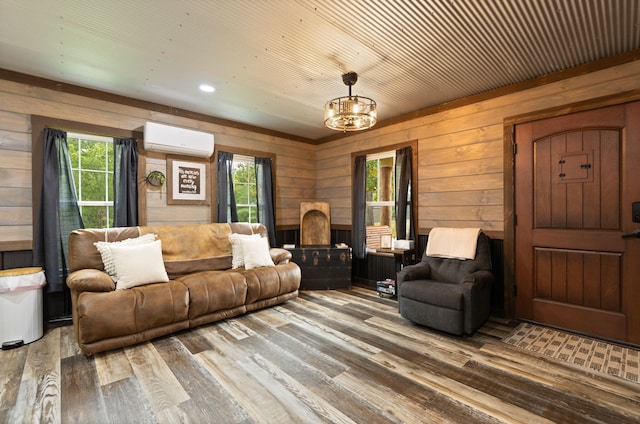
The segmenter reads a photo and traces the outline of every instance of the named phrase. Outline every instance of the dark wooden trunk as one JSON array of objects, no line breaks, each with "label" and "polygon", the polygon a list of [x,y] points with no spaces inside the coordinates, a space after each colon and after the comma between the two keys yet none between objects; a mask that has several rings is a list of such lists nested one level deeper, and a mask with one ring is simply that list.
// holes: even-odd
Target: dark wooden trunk
[{"label": "dark wooden trunk", "polygon": [[351,288],[351,269],[352,257],[350,248],[340,248],[324,246],[310,246],[286,249],[292,253],[292,261],[300,266],[302,275],[301,288],[303,290],[344,289]]}]

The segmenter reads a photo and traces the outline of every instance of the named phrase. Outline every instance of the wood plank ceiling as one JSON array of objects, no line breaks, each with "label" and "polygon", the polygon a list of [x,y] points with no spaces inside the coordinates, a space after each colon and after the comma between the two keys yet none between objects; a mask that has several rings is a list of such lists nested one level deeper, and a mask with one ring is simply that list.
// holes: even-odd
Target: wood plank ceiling
[{"label": "wood plank ceiling", "polygon": [[[445,102],[513,84],[640,48],[640,3],[636,0],[387,0],[280,0],[272,1],[144,0],[130,1],[76,0],[44,1],[1,0],[0,5],[0,68],[171,106],[316,140],[332,135],[322,124],[323,106],[328,99],[348,94],[340,75],[350,70],[360,74],[353,92],[376,99],[381,121]],[[216,87],[216,92],[208,95],[197,90],[203,81]]]}]

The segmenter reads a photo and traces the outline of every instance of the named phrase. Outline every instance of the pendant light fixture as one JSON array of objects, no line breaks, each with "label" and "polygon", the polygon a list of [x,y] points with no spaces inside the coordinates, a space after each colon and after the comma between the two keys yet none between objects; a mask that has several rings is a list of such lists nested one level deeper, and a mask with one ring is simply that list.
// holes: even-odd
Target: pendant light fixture
[{"label": "pendant light fixture", "polygon": [[351,88],[357,81],[357,75],[354,71],[342,75],[343,83],[349,87],[349,95],[332,99],[325,104],[324,111],[324,125],[331,129],[345,132],[350,131],[357,131],[367,129],[373,127],[377,121],[376,102],[368,97],[358,96],[353,96]]}]

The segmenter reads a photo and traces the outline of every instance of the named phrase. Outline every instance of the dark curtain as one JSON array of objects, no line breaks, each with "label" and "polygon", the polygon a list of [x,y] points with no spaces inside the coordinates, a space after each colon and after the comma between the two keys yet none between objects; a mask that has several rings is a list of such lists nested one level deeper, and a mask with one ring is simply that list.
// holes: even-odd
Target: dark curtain
[{"label": "dark curtain", "polygon": [[69,235],[73,230],[84,227],[78,204],[71,168],[69,151],[66,132],[54,129],[44,128],[43,177],[39,215],[34,243],[34,265],[44,268],[47,281],[47,293],[60,292],[64,289],[68,272],[68,241]]},{"label": "dark curtain", "polygon": [[138,225],[138,189],[137,185],[138,175],[138,153],[136,140],[131,138],[124,139],[118,138],[114,138],[114,212],[113,227],[129,227]]},{"label": "dark curtain", "polygon": [[352,247],[355,257],[361,259],[365,258],[366,252],[366,156],[356,156],[354,165],[352,209]]},{"label": "dark curtain", "polygon": [[259,222],[266,226],[268,233],[270,246],[275,247],[276,242],[275,221],[275,203],[273,185],[272,162],[271,158],[265,158],[255,157],[256,175],[257,199],[258,218]]},{"label": "dark curtain", "polygon": [[396,187],[395,193],[396,193],[395,205],[396,211],[396,233],[397,239],[407,239],[414,240],[414,229],[411,203],[412,189],[412,148],[411,146],[396,150],[396,163],[395,167]]},{"label": "dark curtain", "polygon": [[[228,222],[238,222],[237,208],[234,193],[232,176],[233,168],[233,153],[219,151],[217,162],[217,189],[218,195],[217,216],[217,222],[221,223]],[[230,205],[231,216],[228,216],[228,208]]]}]

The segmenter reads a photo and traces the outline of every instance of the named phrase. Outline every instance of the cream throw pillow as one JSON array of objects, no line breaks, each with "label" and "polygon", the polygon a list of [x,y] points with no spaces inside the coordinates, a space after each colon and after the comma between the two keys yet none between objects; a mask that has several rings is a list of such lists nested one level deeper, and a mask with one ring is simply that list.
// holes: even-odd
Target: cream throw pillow
[{"label": "cream throw pillow", "polygon": [[229,239],[231,244],[232,250],[232,269],[242,268],[245,264],[244,259],[244,253],[243,246],[241,240],[246,239],[260,239],[260,234],[254,234],[250,235],[233,233],[229,235]]},{"label": "cream throw pillow", "polygon": [[116,273],[116,290],[126,289],[145,284],[163,282],[168,282],[169,280],[164,264],[162,256],[161,240],[157,240],[149,243],[131,246],[121,245],[115,246],[111,246],[111,253],[113,257]]},{"label": "cream throw pillow", "polygon": [[267,238],[257,237],[259,238],[244,238],[240,240],[243,248],[244,260],[244,265],[245,269],[251,269],[266,266],[273,266],[274,264],[271,258],[269,250],[269,246]]},{"label": "cream throw pillow", "polygon": [[156,234],[146,234],[139,237],[126,239],[121,241],[113,242],[96,242],[94,243],[101,256],[104,266],[105,272],[109,274],[115,281],[115,274],[116,276],[114,260],[111,251],[111,246],[130,246],[150,243],[156,240],[157,236]]}]

